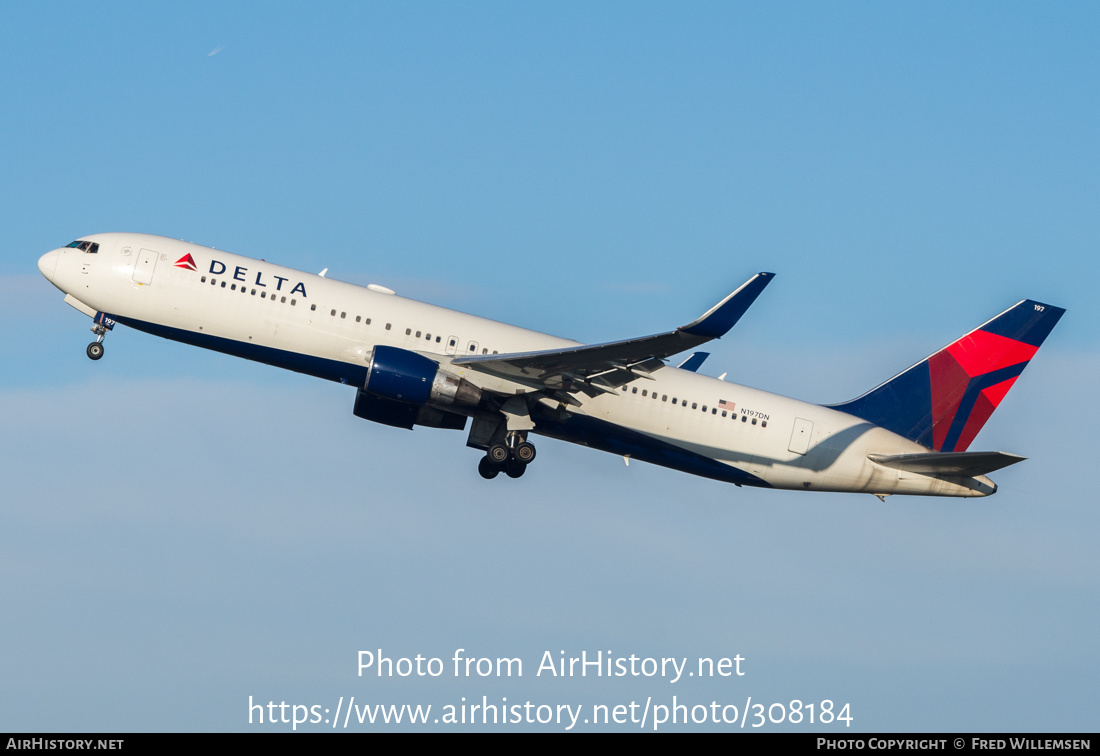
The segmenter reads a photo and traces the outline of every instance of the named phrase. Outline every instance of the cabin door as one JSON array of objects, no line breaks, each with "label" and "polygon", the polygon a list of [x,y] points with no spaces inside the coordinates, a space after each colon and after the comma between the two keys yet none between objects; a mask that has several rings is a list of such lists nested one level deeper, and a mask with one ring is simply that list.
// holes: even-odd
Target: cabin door
[{"label": "cabin door", "polygon": [[135,264],[133,279],[136,283],[147,285],[151,284],[154,270],[159,256],[157,252],[145,249],[141,249]]},{"label": "cabin door", "polygon": [[811,421],[800,418],[796,418],[794,424],[788,448],[789,451],[798,454],[803,455],[807,452],[812,434],[813,424]]}]

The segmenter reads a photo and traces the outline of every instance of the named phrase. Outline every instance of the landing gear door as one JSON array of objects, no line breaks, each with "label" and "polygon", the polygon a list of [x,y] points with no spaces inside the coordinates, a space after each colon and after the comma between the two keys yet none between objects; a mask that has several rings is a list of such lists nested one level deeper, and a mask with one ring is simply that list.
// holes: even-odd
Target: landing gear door
[{"label": "landing gear door", "polygon": [[813,423],[808,420],[800,418],[796,418],[794,424],[788,448],[789,451],[800,455],[804,455],[808,449],[812,434],[813,427]]},{"label": "landing gear door", "polygon": [[137,284],[150,285],[152,281],[153,274],[159,255],[156,251],[141,249],[135,264],[133,279]]}]

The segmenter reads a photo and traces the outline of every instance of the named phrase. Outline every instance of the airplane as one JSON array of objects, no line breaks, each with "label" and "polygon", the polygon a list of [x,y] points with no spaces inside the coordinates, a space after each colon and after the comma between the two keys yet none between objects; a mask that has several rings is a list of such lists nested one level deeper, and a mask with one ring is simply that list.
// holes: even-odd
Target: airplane
[{"label": "airplane", "polygon": [[86,236],[40,257],[40,273],[65,294],[64,301],[91,318],[96,339],[86,347],[89,359],[103,358],[105,337],[117,323],[169,339],[356,387],[353,412],[358,417],[398,428],[430,427],[468,432],[466,445],[484,453],[477,467],[482,478],[521,477],[536,455],[532,434],[555,438],[661,466],[740,486],[795,490],[870,493],[882,499],[891,494],[982,497],[998,490],[987,474],[1025,459],[1005,452],[968,451],[970,444],[1066,310],[1032,300],[1021,301],[972,331],[857,398],[835,405],[814,405],[696,373],[707,353],[697,352],[673,367],[667,360],[727,334],[775,276],[758,272],[691,323],[667,332],[601,344],[588,345],[401,297],[381,285],[357,286],[290,268],[163,236],[109,233]]}]

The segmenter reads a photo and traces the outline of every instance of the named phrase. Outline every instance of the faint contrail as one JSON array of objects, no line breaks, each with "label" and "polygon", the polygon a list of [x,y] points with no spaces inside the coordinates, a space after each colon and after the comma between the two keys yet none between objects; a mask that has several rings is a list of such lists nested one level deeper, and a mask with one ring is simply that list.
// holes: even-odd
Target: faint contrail
[{"label": "faint contrail", "polygon": [[209,53],[208,52],[208,57],[211,57],[217,54],[223,49],[224,49],[224,46],[218,46]]}]

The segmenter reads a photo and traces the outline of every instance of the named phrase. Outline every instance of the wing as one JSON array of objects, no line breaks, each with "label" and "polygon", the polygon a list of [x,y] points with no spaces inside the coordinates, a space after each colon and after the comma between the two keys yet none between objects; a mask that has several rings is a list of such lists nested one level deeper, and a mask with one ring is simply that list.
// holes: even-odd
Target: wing
[{"label": "wing", "polygon": [[670,332],[609,343],[530,352],[461,357],[454,360],[453,364],[514,381],[536,388],[552,390],[565,401],[570,401],[563,394],[581,391],[591,396],[606,392],[613,393],[618,387],[639,377],[652,379],[651,372],[664,365],[663,359],[720,337],[731,329],[774,277],[773,273],[761,272],[754,276],[695,321]]}]

